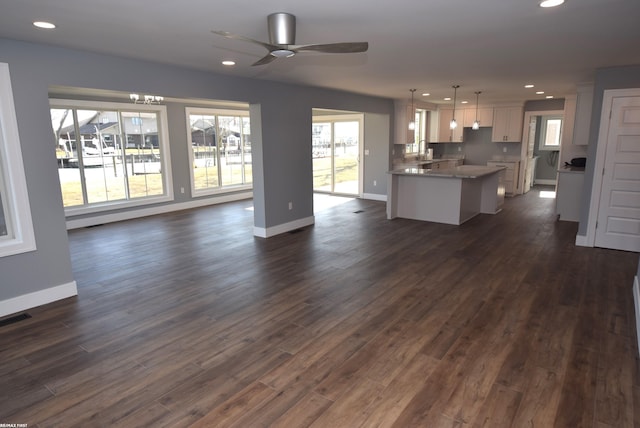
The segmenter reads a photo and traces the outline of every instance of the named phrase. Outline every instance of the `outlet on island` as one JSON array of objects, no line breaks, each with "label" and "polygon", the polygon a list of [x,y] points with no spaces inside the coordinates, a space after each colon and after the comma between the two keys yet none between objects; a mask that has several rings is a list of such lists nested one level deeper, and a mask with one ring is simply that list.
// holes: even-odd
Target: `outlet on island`
[{"label": "outlet on island", "polygon": [[293,206],[293,204],[294,203],[290,202],[288,204],[288,209],[291,210],[292,210]]}]

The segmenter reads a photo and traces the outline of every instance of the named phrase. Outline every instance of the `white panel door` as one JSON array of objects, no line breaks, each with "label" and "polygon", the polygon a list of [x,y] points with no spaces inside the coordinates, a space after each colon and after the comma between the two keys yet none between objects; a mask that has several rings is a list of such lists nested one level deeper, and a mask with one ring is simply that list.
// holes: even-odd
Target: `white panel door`
[{"label": "white panel door", "polygon": [[614,97],[612,101],[610,121],[605,155],[597,225],[595,236],[595,246],[631,251],[640,251],[640,97]]}]

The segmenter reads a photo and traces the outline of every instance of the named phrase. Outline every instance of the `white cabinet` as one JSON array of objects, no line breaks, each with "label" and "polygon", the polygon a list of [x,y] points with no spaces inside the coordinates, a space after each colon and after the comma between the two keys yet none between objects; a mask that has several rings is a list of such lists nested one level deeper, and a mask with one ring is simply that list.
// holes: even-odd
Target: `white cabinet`
[{"label": "white cabinet", "polygon": [[[477,109],[477,118],[479,122],[480,127],[492,127],[493,123],[494,109],[490,107],[482,107]],[[476,108],[475,107],[471,108],[464,108],[464,127],[472,127],[474,122],[476,119]]]},{"label": "white cabinet", "polygon": [[569,95],[565,96],[563,119],[562,123],[561,138],[561,147],[566,147],[568,145],[573,143],[574,131],[575,116],[576,110],[576,96]]},{"label": "white cabinet", "polygon": [[505,194],[512,196],[516,193],[518,186],[518,181],[520,166],[520,161],[488,161],[486,166],[499,167],[504,167],[506,168],[504,176]]},{"label": "white cabinet", "polygon": [[414,144],[414,131],[408,129],[408,125],[413,113],[413,109],[411,105],[404,102],[396,101],[394,106],[395,114],[395,123],[394,130],[395,128],[394,143],[397,144]]},{"label": "white cabinet", "polygon": [[556,193],[556,213],[560,220],[578,222],[580,219],[580,214],[582,195],[582,191],[584,183],[584,171],[560,170],[558,173],[558,179]]},{"label": "white cabinet", "polygon": [[451,142],[458,143],[463,141],[463,111],[456,108],[455,117],[458,125],[454,130],[450,129],[450,123],[453,118],[453,109],[440,109],[438,113],[439,114],[438,127],[438,142],[445,143]]},{"label": "white cabinet", "polygon": [[495,142],[520,142],[522,137],[523,121],[523,107],[494,107],[492,141]]},{"label": "white cabinet", "polygon": [[588,145],[591,117],[593,102],[593,93],[594,89],[592,85],[586,85],[584,86],[579,86],[577,92],[577,96],[573,134],[573,145]]},{"label": "white cabinet", "polygon": [[432,164],[431,165],[431,169],[436,170],[452,169],[463,164],[463,159],[443,159],[441,160],[434,160]]}]

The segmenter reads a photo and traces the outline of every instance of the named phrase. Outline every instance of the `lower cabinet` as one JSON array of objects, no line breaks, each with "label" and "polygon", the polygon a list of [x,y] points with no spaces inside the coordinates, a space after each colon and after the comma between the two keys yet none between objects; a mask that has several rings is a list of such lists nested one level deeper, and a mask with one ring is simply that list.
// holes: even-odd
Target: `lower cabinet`
[{"label": "lower cabinet", "polygon": [[504,177],[505,190],[505,194],[509,196],[513,196],[516,192],[518,187],[518,182],[520,165],[520,161],[488,161],[486,166],[501,167],[505,167],[506,169]]},{"label": "lower cabinet", "polygon": [[584,171],[560,170],[558,173],[558,178],[556,192],[556,212],[559,220],[578,222],[580,219],[580,213],[582,196],[582,192],[584,181]]}]

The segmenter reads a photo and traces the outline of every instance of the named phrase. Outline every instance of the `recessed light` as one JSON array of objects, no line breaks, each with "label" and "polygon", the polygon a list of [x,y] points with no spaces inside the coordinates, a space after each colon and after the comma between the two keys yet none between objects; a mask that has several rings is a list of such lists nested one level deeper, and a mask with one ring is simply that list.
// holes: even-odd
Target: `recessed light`
[{"label": "recessed light", "polygon": [[451,97],[446,97],[445,96],[444,101],[450,101],[451,99]]},{"label": "recessed light", "polygon": [[546,8],[555,7],[560,5],[564,3],[565,0],[544,0],[539,3],[540,7]]},{"label": "recessed light", "polygon": [[535,86],[532,84],[527,84],[523,86],[526,88],[532,88]]},{"label": "recessed light", "polygon": [[422,93],[422,96],[430,96],[430,93]]},{"label": "recessed light", "polygon": [[222,61],[222,64],[226,66],[233,66],[237,63],[235,61],[231,60],[226,60]]},{"label": "recessed light", "polygon": [[463,100],[462,102],[461,100],[461,104],[466,104],[469,102],[467,100]]},{"label": "recessed light", "polygon": [[39,28],[46,29],[52,29],[56,28],[56,25],[52,23],[44,21],[37,21],[33,22],[33,25]]},{"label": "recessed light", "polygon": [[537,91],[536,94],[541,95],[545,93],[544,91]]},{"label": "recessed light", "polygon": [[547,95],[546,97],[547,99],[551,99],[555,97],[552,95]]}]

